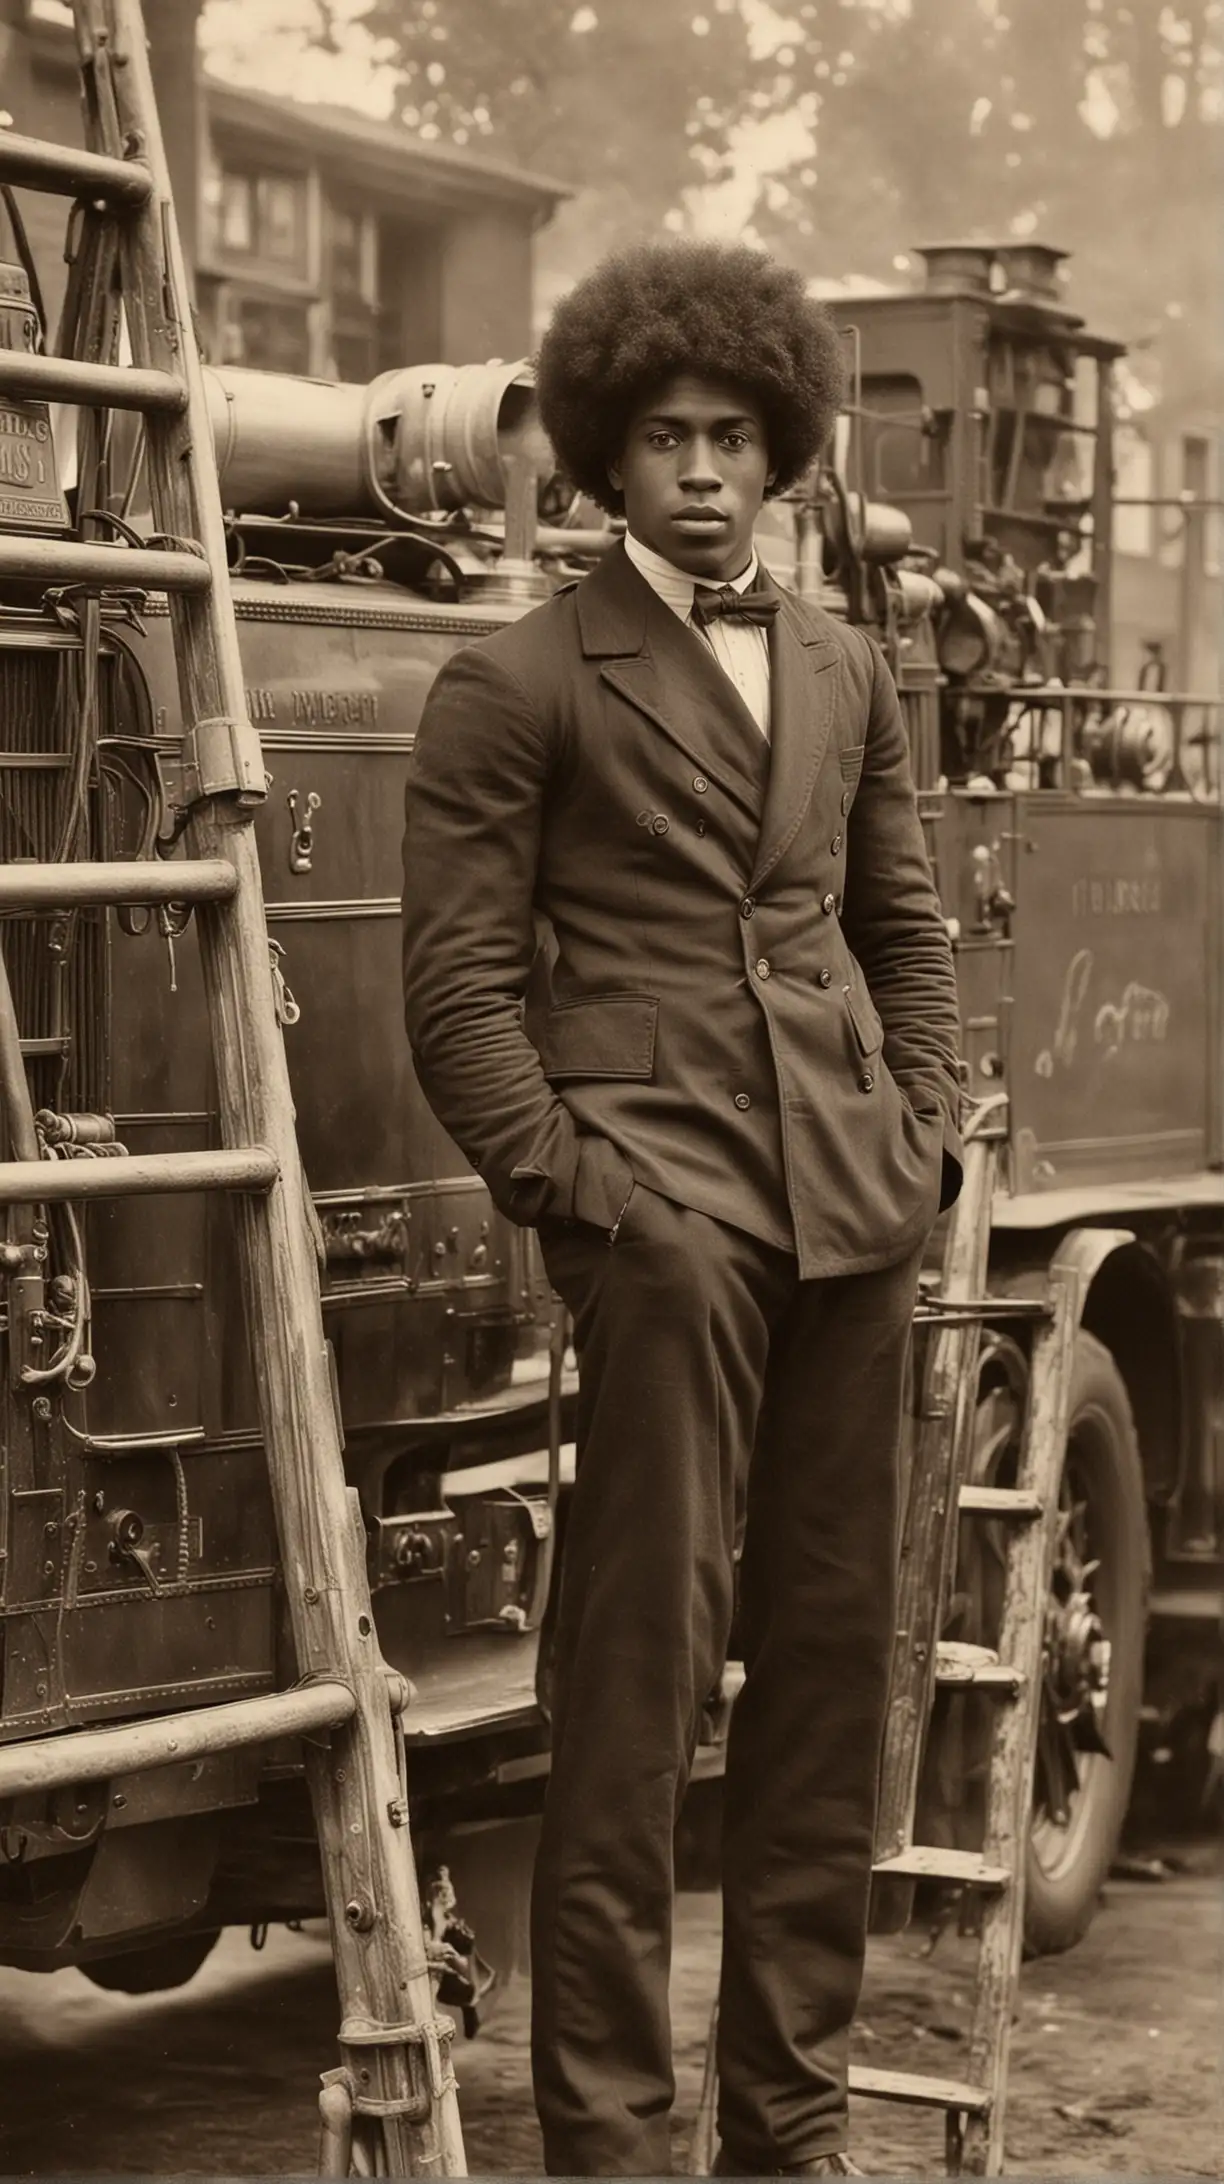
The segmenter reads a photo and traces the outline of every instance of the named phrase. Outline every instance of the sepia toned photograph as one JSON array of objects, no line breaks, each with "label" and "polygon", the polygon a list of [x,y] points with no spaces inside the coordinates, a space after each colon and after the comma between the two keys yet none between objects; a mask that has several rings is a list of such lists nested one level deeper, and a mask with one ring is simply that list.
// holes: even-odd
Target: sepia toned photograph
[{"label": "sepia toned photograph", "polygon": [[1224,0],[0,0],[0,2178],[1218,2178],[1224,2171],[1224,459]]}]

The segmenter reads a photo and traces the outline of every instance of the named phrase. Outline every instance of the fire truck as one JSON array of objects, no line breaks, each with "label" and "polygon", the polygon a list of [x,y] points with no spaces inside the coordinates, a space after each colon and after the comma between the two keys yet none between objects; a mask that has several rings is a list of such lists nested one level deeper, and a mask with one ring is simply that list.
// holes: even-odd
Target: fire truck
[{"label": "fire truck", "polygon": [[[1222,1171],[1219,712],[1208,698],[1114,689],[1109,679],[1110,343],[1090,335],[1056,290],[1048,251],[930,250],[926,288],[845,307],[856,372],[841,456],[770,513],[764,555],[804,595],[872,630],[887,651],[907,708],[920,804],[958,957],[968,1092],[1009,1095],[1007,1160],[991,1223],[990,1288],[1000,1307],[981,1356],[974,1465],[984,1486],[1013,1478],[1028,1359],[1004,1308],[1058,1260],[1081,1287],[1027,1884],[1029,1945],[1058,1949],[1084,1931],[1121,1831],[1143,1704],[1146,1630],[1155,1705],[1208,1702],[1211,1676],[1163,1641],[1211,1621],[1224,1521],[1224,1175]],[[449,1950],[449,1994],[475,2018],[494,1958],[513,1957],[516,1889],[549,1761],[536,1664],[572,1469],[573,1358],[531,1234],[507,1224],[420,1097],[400,1019],[398,922],[403,788],[423,698],[446,657],[581,575],[612,539],[554,476],[524,364],[400,369],[358,388],[217,368],[205,372],[246,693],[267,776],[256,820],[275,996],[293,1089],[349,1485],[359,1494],[377,1638],[412,1689],[401,1720],[426,1917]],[[215,1198],[45,1208],[42,1286],[7,1282],[0,1745],[282,1690],[294,1670],[231,1224]],[[317,1915],[323,1892],[297,1740],[11,1800],[0,1811],[0,1963],[79,1967],[99,1984],[139,1991],[189,1978],[223,1927]],[[166,598],[121,574],[95,604],[28,574],[0,598],[0,860],[171,858],[192,796]],[[2,938],[44,1160],[203,1154],[220,1142],[195,916],[171,899],[152,906],[6,913]],[[54,537],[71,519],[45,406],[0,401],[0,526]],[[982,1730],[973,1693],[940,1701],[925,1792],[952,1838],[972,1841]],[[137,557],[145,542],[142,442],[112,429],[95,523]],[[989,1645],[1002,1567],[988,1528],[957,1573],[948,1634]],[[0,345],[40,345],[21,267],[0,268]],[[712,1699],[696,1778],[717,1779],[734,1669]]]}]

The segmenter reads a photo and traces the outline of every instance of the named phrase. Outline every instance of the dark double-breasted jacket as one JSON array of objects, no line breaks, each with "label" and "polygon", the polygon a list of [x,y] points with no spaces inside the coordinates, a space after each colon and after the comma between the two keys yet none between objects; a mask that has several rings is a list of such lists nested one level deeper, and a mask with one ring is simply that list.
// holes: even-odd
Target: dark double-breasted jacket
[{"label": "dark double-breasted jacket", "polygon": [[[795,1252],[803,1279],[866,1270],[906,1256],[959,1186],[957,1008],[951,952],[919,824],[899,699],[879,649],[861,633],[784,593],[771,629],[771,739],[768,745],[709,648],[660,601],[617,545],[590,576],[504,630],[457,653],[434,682],[417,736],[406,799],[404,988],[408,1031],[425,1096],[506,1214],[523,1223],[553,1212],[612,1227],[635,1181]],[[540,921],[551,928],[546,992],[538,993]]]}]

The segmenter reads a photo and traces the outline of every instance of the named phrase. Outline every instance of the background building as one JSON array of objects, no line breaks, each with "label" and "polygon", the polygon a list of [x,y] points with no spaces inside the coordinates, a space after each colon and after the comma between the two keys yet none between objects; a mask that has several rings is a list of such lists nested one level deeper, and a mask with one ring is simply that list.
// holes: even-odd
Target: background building
[{"label": "background building", "polygon": [[[399,126],[333,107],[306,104],[198,78],[198,191],[195,223],[197,300],[202,341],[210,360],[363,382],[393,365],[431,361],[455,363],[524,355],[532,346],[533,237],[567,192],[563,186],[446,144],[424,143]],[[0,95],[13,127],[25,135],[81,141],[74,43],[58,9],[47,0],[0,0]],[[25,193],[21,204],[41,274],[50,326],[57,322],[64,283],[62,201]]]}]

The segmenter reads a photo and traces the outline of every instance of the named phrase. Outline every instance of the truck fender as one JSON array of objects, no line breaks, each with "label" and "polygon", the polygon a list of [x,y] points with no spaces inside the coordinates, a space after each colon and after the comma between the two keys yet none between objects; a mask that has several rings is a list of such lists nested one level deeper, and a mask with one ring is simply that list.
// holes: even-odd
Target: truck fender
[{"label": "truck fender", "polygon": [[1077,1324],[1081,1318],[1090,1287],[1106,1261],[1118,1251],[1136,1243],[1136,1232],[1119,1228],[1085,1228],[1071,1229],[1062,1238],[1049,1263],[1050,1273],[1069,1273],[1077,1276],[1075,1309]]}]

